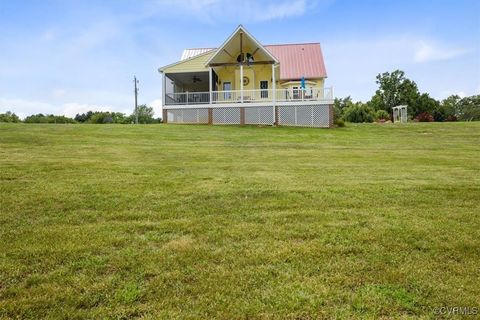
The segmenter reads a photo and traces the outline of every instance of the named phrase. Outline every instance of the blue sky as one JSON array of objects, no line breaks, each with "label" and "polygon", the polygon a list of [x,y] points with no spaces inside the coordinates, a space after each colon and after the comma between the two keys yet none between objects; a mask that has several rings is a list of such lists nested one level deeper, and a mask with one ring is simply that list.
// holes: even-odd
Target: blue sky
[{"label": "blue sky", "polygon": [[130,113],[133,107],[133,74],[140,80],[139,102],[152,105],[160,115],[161,79],[156,68],[177,61],[185,47],[215,47],[221,44],[239,24],[243,24],[263,44],[306,42],[321,42],[328,74],[327,85],[334,86],[336,97],[351,95],[354,99],[366,101],[373,95],[376,88],[375,75],[381,72],[401,69],[418,84],[420,90],[440,100],[451,94],[469,95],[480,94],[480,1],[414,0],[392,1],[303,0],[253,1],[188,0],[184,1],[154,0],[141,1],[125,0],[45,0],[41,1],[0,0],[0,112],[11,110],[22,116],[34,113],[50,113],[72,115],[90,110],[109,110]]}]

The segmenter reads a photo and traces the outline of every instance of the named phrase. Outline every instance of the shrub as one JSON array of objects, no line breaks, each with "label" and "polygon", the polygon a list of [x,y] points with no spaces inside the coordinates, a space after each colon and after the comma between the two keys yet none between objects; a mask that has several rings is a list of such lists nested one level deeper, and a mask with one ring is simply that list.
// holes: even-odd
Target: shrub
[{"label": "shrub", "polygon": [[349,96],[345,98],[335,98],[334,103],[334,120],[341,119],[343,116],[344,112],[349,106],[354,105],[350,96]]},{"label": "shrub", "polygon": [[424,112],[417,115],[417,117],[415,119],[420,122],[433,122],[434,120],[433,116],[429,113],[428,112]]},{"label": "shrub", "polygon": [[359,123],[366,122],[373,122],[375,118],[375,114],[372,108],[360,102],[357,102],[346,109],[344,115],[344,120],[351,122]]},{"label": "shrub", "polygon": [[[122,123],[129,123],[129,118],[125,116],[126,115],[120,112],[107,112],[109,111],[101,112],[96,111],[90,113],[88,120],[84,121],[86,122],[96,124]],[[83,114],[78,117],[83,118]]]},{"label": "shrub", "polygon": [[390,118],[390,116],[388,112],[384,110],[377,110],[375,114],[376,121],[377,120],[389,120]]},{"label": "shrub", "polygon": [[113,121],[112,117],[109,112],[100,112],[93,114],[89,120],[90,123],[99,124],[108,123],[112,123]]},{"label": "shrub", "polygon": [[334,121],[334,125],[338,127],[344,127],[345,125],[345,123],[343,119],[335,119]]},{"label": "shrub", "polygon": [[37,114],[35,115],[31,115],[25,118],[24,122],[27,123],[52,123],[60,124],[75,123],[75,119],[69,118],[65,116],[59,116],[51,114],[44,115],[42,114]]},{"label": "shrub", "polygon": [[449,122],[453,121],[457,121],[458,120],[456,116],[454,115],[449,115],[446,119],[445,121],[451,121]]}]

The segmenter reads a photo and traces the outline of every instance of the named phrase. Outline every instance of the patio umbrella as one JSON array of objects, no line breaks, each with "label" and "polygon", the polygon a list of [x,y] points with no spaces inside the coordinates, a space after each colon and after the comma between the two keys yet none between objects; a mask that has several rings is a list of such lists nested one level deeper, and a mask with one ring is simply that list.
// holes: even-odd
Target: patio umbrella
[{"label": "patio umbrella", "polygon": [[301,89],[304,90],[305,90],[306,86],[305,88],[305,78],[306,77],[302,76],[301,81]]}]

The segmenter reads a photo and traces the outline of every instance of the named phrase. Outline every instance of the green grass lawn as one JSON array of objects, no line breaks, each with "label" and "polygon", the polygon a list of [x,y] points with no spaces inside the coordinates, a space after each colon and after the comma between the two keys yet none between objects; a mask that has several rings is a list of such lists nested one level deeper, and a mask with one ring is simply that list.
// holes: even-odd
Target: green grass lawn
[{"label": "green grass lawn", "polygon": [[0,124],[0,318],[178,318],[187,319],[210,318],[228,319],[249,318],[434,318],[434,308],[451,306],[480,307],[480,122],[394,125],[363,124],[336,129],[160,125],[44,125]]}]

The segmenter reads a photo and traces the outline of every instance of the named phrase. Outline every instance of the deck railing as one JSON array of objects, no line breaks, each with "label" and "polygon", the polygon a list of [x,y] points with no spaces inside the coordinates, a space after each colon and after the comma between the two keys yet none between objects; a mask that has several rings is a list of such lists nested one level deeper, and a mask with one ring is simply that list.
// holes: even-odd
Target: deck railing
[{"label": "deck railing", "polygon": [[166,93],[166,99],[165,103],[168,105],[173,104],[187,105],[192,104],[205,104],[210,102],[210,92],[182,92],[180,93]]},{"label": "deck railing", "polygon": [[192,92],[170,93],[166,94],[165,104],[170,105],[186,105],[209,104],[211,99],[213,104],[234,103],[255,103],[272,102],[275,95],[275,101],[280,102],[311,101],[333,100],[333,88],[329,87],[321,89],[313,88],[308,88],[304,90],[300,89],[265,89],[243,90],[243,96],[241,90],[216,91],[208,92]]}]

